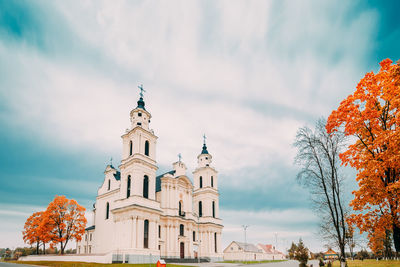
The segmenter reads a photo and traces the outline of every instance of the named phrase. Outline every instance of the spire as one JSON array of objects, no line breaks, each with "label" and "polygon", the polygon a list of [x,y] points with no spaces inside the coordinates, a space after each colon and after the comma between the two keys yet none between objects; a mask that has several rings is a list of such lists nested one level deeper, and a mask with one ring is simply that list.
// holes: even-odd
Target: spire
[{"label": "spire", "polygon": [[145,110],[145,103],[143,99],[143,92],[145,92],[144,88],[143,90],[143,86],[142,84],[137,87],[140,89],[140,98],[137,103],[138,104],[137,108],[143,108],[141,109]]},{"label": "spire", "polygon": [[201,154],[209,154],[207,150],[206,141],[206,136],[204,133],[203,138],[203,145]]}]

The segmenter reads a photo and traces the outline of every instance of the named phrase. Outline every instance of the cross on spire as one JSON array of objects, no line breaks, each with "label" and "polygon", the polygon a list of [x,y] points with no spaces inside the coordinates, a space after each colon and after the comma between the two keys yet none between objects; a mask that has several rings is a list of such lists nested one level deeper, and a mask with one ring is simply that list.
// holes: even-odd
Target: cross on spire
[{"label": "cross on spire", "polygon": [[207,138],[205,134],[203,134],[203,144],[206,144],[206,138]]},{"label": "cross on spire", "polygon": [[140,97],[143,98],[143,92],[147,92],[143,89],[143,84],[139,85],[138,87],[140,90]]},{"label": "cross on spire", "polygon": [[178,155],[179,162],[181,162],[182,157],[180,152]]},{"label": "cross on spire", "polygon": [[110,166],[112,166],[112,162],[113,158],[111,156],[110,161]]}]

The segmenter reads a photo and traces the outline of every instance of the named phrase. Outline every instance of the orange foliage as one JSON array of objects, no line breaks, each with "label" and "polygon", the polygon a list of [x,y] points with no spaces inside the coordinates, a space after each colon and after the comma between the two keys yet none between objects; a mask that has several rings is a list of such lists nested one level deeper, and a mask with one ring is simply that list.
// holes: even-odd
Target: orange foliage
[{"label": "orange foliage", "polygon": [[51,230],[50,230],[49,234],[53,244],[60,243],[60,250],[63,255],[64,250],[69,240],[74,239],[80,241],[84,232],[87,221],[85,217],[85,208],[79,205],[76,201],[72,199],[68,199],[64,196],[56,196],[52,202],[50,203],[45,212],[46,219]]},{"label": "orange foliage", "polygon": [[62,255],[69,240],[73,239],[80,241],[84,233],[87,220],[85,217],[85,208],[81,206],[74,200],[70,200],[63,196],[56,196],[52,202],[47,207],[46,211],[36,212],[31,215],[27,220],[24,227],[23,236],[24,241],[30,245],[35,244],[37,245],[37,252],[39,249],[39,245],[51,242],[51,247],[57,244],[60,244],[60,250]]},{"label": "orange foliage", "polygon": [[368,72],[358,84],[354,93],[341,102],[339,108],[330,114],[326,127],[328,133],[332,133],[342,128],[347,136],[354,136],[356,139],[340,157],[344,165],[349,165],[357,170],[357,181],[360,188],[353,192],[354,196],[351,205],[357,213],[351,217],[351,221],[359,227],[361,232],[369,232],[370,241],[379,237],[380,229],[393,229],[396,251],[400,251],[400,205],[399,201],[400,185],[400,76],[400,66],[392,63],[391,59],[385,59],[380,64],[381,68],[378,73]]},{"label": "orange foliage", "polygon": [[41,232],[40,227],[43,216],[43,212],[42,211],[40,212],[36,212],[31,215],[26,221],[24,226],[23,237],[24,241],[29,244],[31,245],[36,243],[38,247],[41,241],[42,243]]}]

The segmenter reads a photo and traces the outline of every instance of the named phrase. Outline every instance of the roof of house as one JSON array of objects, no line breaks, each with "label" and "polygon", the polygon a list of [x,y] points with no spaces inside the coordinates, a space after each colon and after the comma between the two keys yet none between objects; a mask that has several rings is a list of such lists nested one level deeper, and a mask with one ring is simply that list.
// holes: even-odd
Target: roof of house
[{"label": "roof of house", "polygon": [[254,244],[238,242],[236,241],[232,241],[235,242],[243,251],[248,252],[262,252],[262,250],[261,250],[254,245]]},{"label": "roof of house", "polygon": [[258,245],[264,252],[269,253],[274,253],[274,249],[272,245],[268,244],[261,244],[259,243]]},{"label": "roof of house", "polygon": [[162,191],[161,190],[161,179],[164,175],[169,174],[173,175],[175,174],[175,170],[171,170],[171,171],[164,173],[156,177],[156,192]]},{"label": "roof of house", "polygon": [[328,251],[323,254],[325,255],[338,255],[336,252],[331,249],[328,250]]}]

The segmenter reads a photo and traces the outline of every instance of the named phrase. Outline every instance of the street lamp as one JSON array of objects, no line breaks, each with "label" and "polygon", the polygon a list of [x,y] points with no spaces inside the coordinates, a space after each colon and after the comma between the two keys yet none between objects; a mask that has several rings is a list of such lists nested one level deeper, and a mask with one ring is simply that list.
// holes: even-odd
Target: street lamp
[{"label": "street lamp", "polygon": [[199,236],[200,238],[199,225],[199,215],[194,212],[193,211],[193,215],[197,217],[197,235],[198,249],[197,254],[198,252],[198,262],[200,265],[200,241],[201,243]]},{"label": "street lamp", "polygon": [[243,230],[244,228],[244,234],[245,242],[244,249],[245,261],[245,263],[247,259],[246,254],[247,240],[246,235],[246,231],[249,226],[250,225],[242,225]]}]

